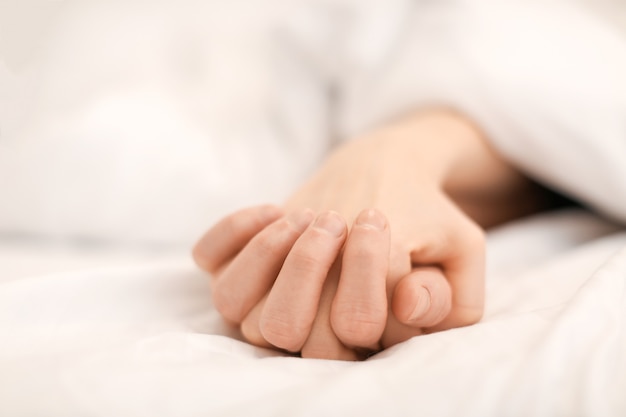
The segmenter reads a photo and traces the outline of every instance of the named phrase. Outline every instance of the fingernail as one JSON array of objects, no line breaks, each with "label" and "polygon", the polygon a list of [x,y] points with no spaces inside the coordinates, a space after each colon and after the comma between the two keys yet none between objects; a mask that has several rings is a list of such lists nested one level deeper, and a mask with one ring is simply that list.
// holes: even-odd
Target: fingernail
[{"label": "fingernail", "polygon": [[361,212],[357,218],[356,221],[357,224],[363,226],[370,227],[377,230],[384,230],[386,224],[386,220],[384,216],[378,210],[374,209],[369,209]]},{"label": "fingernail", "polygon": [[419,319],[427,312],[430,307],[431,300],[430,293],[426,288],[422,287],[419,290],[419,294],[417,297],[416,304],[410,316],[410,321],[415,321]]},{"label": "fingernail", "polygon": [[303,232],[311,223],[315,217],[313,211],[309,209],[303,209],[305,210],[300,210],[292,213],[287,216],[286,220],[299,232]]},{"label": "fingernail", "polygon": [[345,229],[345,223],[342,217],[338,213],[330,211],[322,214],[317,218],[314,224],[316,228],[322,229],[337,237],[339,237],[344,233]]}]

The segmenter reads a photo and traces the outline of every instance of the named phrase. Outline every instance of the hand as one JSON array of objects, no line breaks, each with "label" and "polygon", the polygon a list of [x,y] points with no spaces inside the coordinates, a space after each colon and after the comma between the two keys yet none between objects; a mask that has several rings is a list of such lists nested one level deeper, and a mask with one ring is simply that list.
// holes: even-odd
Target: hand
[{"label": "hand", "polygon": [[[342,259],[340,290],[336,295],[339,268],[329,268],[329,260],[338,254],[339,244],[343,239],[312,225],[303,234],[297,227],[297,216],[309,220],[311,212],[304,211],[270,224],[263,230],[258,230],[278,214],[275,208],[261,207],[243,210],[228,217],[216,225],[197,246],[196,257],[205,269],[214,271],[220,277],[215,280],[214,297],[218,308],[225,316],[240,324],[245,337],[254,344],[269,347],[268,340],[274,345],[292,351],[302,351],[303,357],[321,357],[337,359],[356,359],[362,351],[378,350],[381,346],[378,342],[387,321],[387,300],[385,294],[385,282],[389,241],[389,228],[382,216],[375,211],[367,210],[360,214],[350,232]],[[419,327],[440,321],[450,309],[450,290],[440,271],[424,268],[409,275],[404,282],[404,289],[392,304],[401,318],[409,304],[408,316],[417,304],[421,309],[413,321],[407,317],[406,321],[417,327],[398,326],[397,320],[393,329],[385,330],[388,346],[420,333]],[[250,308],[267,287],[253,289],[245,285],[247,280],[258,285],[264,277],[271,287],[273,277],[262,272],[279,266],[286,257],[292,260],[286,261],[269,296]],[[219,265],[233,256],[254,232],[258,234],[223,272],[219,272]],[[324,223],[333,218],[341,222],[335,215],[327,213],[319,216],[317,223]],[[302,233],[288,255],[285,249],[298,233]],[[248,270],[251,263],[258,267],[255,276],[251,277]],[[242,312],[232,306],[248,306]],[[321,297],[317,317],[314,309]],[[204,257],[201,253],[208,253],[214,256]],[[293,319],[285,323],[284,316]],[[299,276],[301,281],[288,278]],[[230,245],[223,245],[222,237]],[[287,233],[277,233],[278,229]]]},{"label": "hand", "polygon": [[[345,231],[334,235],[317,226],[334,215],[326,213],[310,226],[313,214],[304,210],[275,221],[281,214],[274,208],[266,207],[238,213],[215,226],[195,249],[196,261],[218,277],[213,291],[217,307],[224,316],[241,325],[245,337],[256,345],[270,345],[316,357],[346,357],[345,347],[375,349],[374,345],[386,347],[424,331],[430,331],[470,324],[478,320],[482,312],[483,232],[455,206],[442,191],[432,167],[406,163],[405,155],[386,151],[400,148],[388,147],[390,140],[386,137],[384,147],[379,137],[347,147],[333,155],[317,176],[292,199],[288,206],[308,206],[317,209],[336,208],[352,219],[356,209],[369,206],[380,206],[393,216],[392,224],[400,226],[391,245],[391,264],[387,262],[384,242],[390,240],[387,223],[378,233],[364,233],[358,220],[346,241],[345,223],[335,229]],[[337,257],[344,241],[347,247],[342,257]],[[443,133],[468,133],[458,130],[443,129]],[[407,187],[407,181],[418,181],[418,187]],[[227,246],[211,248],[210,240]],[[388,300],[394,314],[386,316]],[[231,258],[235,259],[227,269],[223,267]],[[343,266],[332,262],[336,259],[343,260]],[[426,133],[433,125],[426,122]],[[255,271],[250,271],[250,265],[256,265]],[[406,169],[418,165],[419,170]],[[374,267],[364,266],[368,260]],[[439,268],[423,268],[432,264]]]}]

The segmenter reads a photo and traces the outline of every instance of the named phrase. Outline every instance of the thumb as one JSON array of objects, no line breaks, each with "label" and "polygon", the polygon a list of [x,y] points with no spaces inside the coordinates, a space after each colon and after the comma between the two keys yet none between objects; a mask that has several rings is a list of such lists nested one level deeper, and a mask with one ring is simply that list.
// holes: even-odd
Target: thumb
[{"label": "thumb", "polygon": [[400,279],[395,287],[391,303],[391,310],[398,321],[411,327],[420,328],[426,328],[434,326],[440,323],[450,314],[452,306],[452,294],[450,285],[441,269],[434,267],[413,268],[412,272]]}]

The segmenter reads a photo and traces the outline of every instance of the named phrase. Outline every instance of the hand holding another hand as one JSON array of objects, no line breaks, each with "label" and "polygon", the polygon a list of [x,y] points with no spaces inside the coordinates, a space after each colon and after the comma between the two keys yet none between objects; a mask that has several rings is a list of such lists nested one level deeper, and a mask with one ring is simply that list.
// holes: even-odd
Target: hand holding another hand
[{"label": "hand holding another hand", "polygon": [[[450,141],[472,141],[468,131],[456,121],[437,115],[413,123],[410,137],[402,127],[349,143],[335,152],[313,178],[292,197],[283,210],[269,205],[245,209],[228,216],[208,231],[195,248],[194,257],[201,267],[211,273],[214,305],[226,319],[239,326],[245,338],[253,344],[301,353],[304,358],[356,359],[367,353],[391,346],[419,334],[472,324],[481,318],[484,301],[484,235],[481,229],[450,200],[443,189],[445,176],[452,170],[443,163],[453,161],[455,153],[445,145],[433,148],[414,146],[433,136],[459,136]],[[426,151],[427,159],[415,151]]]}]

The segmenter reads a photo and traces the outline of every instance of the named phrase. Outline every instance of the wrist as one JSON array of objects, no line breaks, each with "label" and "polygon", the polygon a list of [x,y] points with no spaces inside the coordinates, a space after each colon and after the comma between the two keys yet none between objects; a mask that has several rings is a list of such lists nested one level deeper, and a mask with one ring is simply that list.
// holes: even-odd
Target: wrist
[{"label": "wrist", "polygon": [[433,110],[423,112],[389,125],[372,133],[365,139],[375,144],[371,148],[375,149],[374,158],[382,164],[380,171],[389,179],[386,183],[410,184],[416,192],[423,193],[433,192],[447,195],[470,217],[483,227],[490,227],[538,210],[542,205],[542,200],[537,198],[537,186],[499,156],[491,147],[484,133],[469,119],[451,111]]},{"label": "wrist", "polygon": [[526,183],[527,179],[493,150],[481,129],[468,118],[451,110],[434,109],[419,113],[391,124],[373,133],[374,140],[379,142],[379,154],[384,156],[390,165],[411,167],[410,175],[413,179],[434,184],[440,189],[451,194],[474,194],[506,192]]}]

